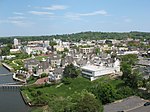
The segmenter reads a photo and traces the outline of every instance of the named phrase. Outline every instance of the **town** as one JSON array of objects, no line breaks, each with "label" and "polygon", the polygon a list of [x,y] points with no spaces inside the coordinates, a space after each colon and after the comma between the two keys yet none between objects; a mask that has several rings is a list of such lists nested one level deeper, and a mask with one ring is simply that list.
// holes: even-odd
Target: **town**
[{"label": "town", "polygon": [[[98,108],[102,108],[101,111],[108,112],[134,112],[141,109],[142,110],[138,112],[148,112],[150,106],[143,106],[149,103],[150,95],[150,42],[149,38],[132,38],[132,36],[127,35],[125,38],[121,39],[114,38],[110,39],[109,38],[97,39],[92,38],[92,39],[79,38],[78,40],[74,40],[68,36],[64,37],[67,39],[59,38],[43,38],[39,39],[34,37],[30,37],[30,40],[26,40],[26,37],[23,38],[19,37],[10,37],[12,41],[8,43],[2,40],[0,46],[0,58],[1,64],[12,72],[14,74],[12,76],[14,80],[19,81],[22,86],[21,88],[21,92],[27,104],[32,105],[44,107],[49,110],[51,105],[52,106],[51,110],[57,112],[58,110],[65,111],[71,111],[71,109],[78,111],[78,108],[72,106],[75,103],[70,100],[69,96],[73,98],[76,97],[80,97],[80,95],[74,96],[79,93],[91,98],[90,93],[94,94],[98,100],[103,104]],[[125,104],[132,101],[132,100],[136,102],[132,105],[128,106]],[[115,101],[122,100],[120,99],[125,99],[121,102],[113,103]],[[61,103],[66,102],[66,105]],[[55,108],[53,103],[57,106]],[[86,105],[82,103],[83,107]],[[140,35],[140,32],[136,33]],[[90,103],[87,105],[90,107]],[[129,98],[127,100],[124,98]],[[77,104],[76,106],[81,106]],[[119,107],[117,106],[122,105]]]}]

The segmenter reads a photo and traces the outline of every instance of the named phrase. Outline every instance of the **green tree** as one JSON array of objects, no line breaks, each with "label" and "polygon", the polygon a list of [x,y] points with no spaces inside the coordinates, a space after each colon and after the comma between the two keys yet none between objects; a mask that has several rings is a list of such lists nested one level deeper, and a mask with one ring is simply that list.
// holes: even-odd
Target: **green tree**
[{"label": "green tree", "polygon": [[58,44],[57,43],[53,41],[50,41],[49,45],[51,46],[52,51],[54,51],[54,46]]},{"label": "green tree", "polygon": [[147,88],[148,93],[150,93],[150,81],[147,81],[146,86],[146,90]]},{"label": "green tree", "polygon": [[102,112],[103,111],[103,107],[101,103],[101,102],[98,101],[94,95],[86,91],[82,91],[80,95],[75,99],[77,99],[74,109],[73,107],[74,110],[72,111],[77,112]]},{"label": "green tree", "polygon": [[134,93],[133,89],[128,86],[125,86],[117,89],[117,94],[116,99],[121,99],[126,98],[130,96],[134,95]]},{"label": "green tree", "polygon": [[63,75],[64,78],[76,78],[79,74],[80,73],[78,69],[72,64],[68,65],[67,65],[64,70]]},{"label": "green tree", "polygon": [[101,102],[102,100],[102,104],[106,104],[114,101],[115,100],[116,92],[115,88],[111,85],[107,83],[97,83],[99,84],[95,84],[92,88],[91,86],[90,90]]},{"label": "green tree", "polygon": [[98,54],[96,55],[100,54],[100,48],[95,48],[95,54]]},{"label": "green tree", "polygon": [[121,69],[123,73],[122,77],[121,77],[123,81],[124,79],[125,84],[130,87],[132,88],[136,88],[135,89],[141,86],[142,86],[142,80],[143,80],[141,75],[138,70],[132,70],[131,65],[127,64],[128,63],[123,63],[121,67]]},{"label": "green tree", "polygon": [[125,62],[130,65],[135,65],[135,64],[137,61],[138,60],[137,55],[133,54],[127,54],[129,55],[125,55],[121,57],[122,62],[124,63]]}]

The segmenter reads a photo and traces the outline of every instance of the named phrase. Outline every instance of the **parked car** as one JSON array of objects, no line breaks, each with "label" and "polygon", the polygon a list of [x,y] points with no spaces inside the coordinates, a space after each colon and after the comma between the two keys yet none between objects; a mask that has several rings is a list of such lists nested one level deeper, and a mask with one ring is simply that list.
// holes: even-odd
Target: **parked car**
[{"label": "parked car", "polygon": [[145,106],[149,106],[150,104],[150,102],[147,102],[143,105]]}]

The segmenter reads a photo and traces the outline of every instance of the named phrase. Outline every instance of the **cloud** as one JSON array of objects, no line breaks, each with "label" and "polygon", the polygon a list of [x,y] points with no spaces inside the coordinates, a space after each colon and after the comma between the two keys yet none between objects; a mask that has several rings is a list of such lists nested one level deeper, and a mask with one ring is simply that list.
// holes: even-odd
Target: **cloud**
[{"label": "cloud", "polygon": [[30,14],[37,15],[53,15],[54,13],[49,12],[37,11],[29,11]]},{"label": "cloud", "polygon": [[25,17],[23,16],[16,16],[12,17],[8,17],[8,19],[14,20],[18,20],[25,19]]},{"label": "cloud", "polygon": [[23,15],[23,13],[17,12],[13,12],[13,14],[18,15]]},{"label": "cloud", "polygon": [[53,10],[62,10],[67,9],[67,6],[61,5],[51,5],[53,6],[46,7],[42,7],[42,9]]},{"label": "cloud", "polygon": [[128,18],[127,17],[124,21],[128,23],[131,22],[132,22],[132,20]]},{"label": "cloud", "polygon": [[98,11],[97,11],[89,13],[85,13],[77,14],[80,16],[89,16],[102,15],[107,15],[107,12],[104,10],[100,10]]},{"label": "cloud", "polygon": [[97,11],[96,11],[88,13],[68,13],[64,16],[67,18],[69,18],[75,20],[81,20],[81,17],[92,16],[97,16],[98,15],[105,16],[109,14],[104,10],[99,10]]},{"label": "cloud", "polygon": [[27,21],[21,20],[12,20],[9,19],[5,20],[0,20],[0,24],[4,24],[2,23],[7,24],[12,24],[19,27],[28,27],[34,24],[35,23]]}]

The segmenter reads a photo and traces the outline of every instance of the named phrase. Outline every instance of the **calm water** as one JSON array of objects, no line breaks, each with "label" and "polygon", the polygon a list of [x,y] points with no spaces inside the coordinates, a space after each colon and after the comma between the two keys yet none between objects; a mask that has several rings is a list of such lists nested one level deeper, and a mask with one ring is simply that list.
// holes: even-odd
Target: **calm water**
[{"label": "calm water", "polygon": [[[18,88],[0,88],[0,112],[29,112],[29,107],[26,105],[25,104],[20,94],[20,92]],[[3,67],[1,66],[0,66],[0,84],[9,83],[15,82],[12,78],[12,76],[9,71]],[[11,75],[3,76],[1,75],[2,74],[9,74]]]}]

